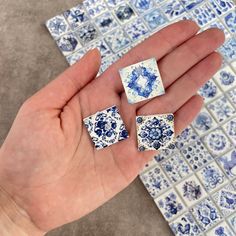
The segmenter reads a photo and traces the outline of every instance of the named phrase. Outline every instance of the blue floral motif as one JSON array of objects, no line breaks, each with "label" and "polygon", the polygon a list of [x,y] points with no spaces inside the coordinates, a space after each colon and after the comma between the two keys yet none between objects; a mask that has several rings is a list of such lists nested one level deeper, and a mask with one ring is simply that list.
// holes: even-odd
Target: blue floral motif
[{"label": "blue floral motif", "polygon": [[217,87],[212,81],[208,81],[205,85],[203,85],[201,89],[199,91],[200,95],[204,97],[205,98],[214,98],[216,96],[218,88]]},{"label": "blue floral motif", "polygon": [[224,18],[225,23],[230,31],[230,32],[235,33],[236,33],[236,26],[235,28],[236,22],[236,10],[233,11],[227,14]]},{"label": "blue floral motif", "polygon": [[229,153],[223,156],[218,158],[218,160],[224,169],[225,173],[226,171],[227,176],[229,176],[231,178],[236,177],[236,151],[234,150]]},{"label": "blue floral motif", "polygon": [[220,73],[221,84],[222,83],[224,85],[229,85],[233,83],[234,83],[235,79],[235,75],[232,74],[226,71],[222,70]]},{"label": "blue floral motif", "polygon": [[180,16],[184,13],[186,12],[182,5],[178,2],[180,1],[174,0],[172,0],[168,2],[161,7],[163,8],[161,8],[169,20],[172,20]]},{"label": "blue floral motif", "polygon": [[236,192],[226,191],[227,190],[222,190],[220,194],[219,204],[221,208],[222,207],[228,209],[234,212],[236,209]]},{"label": "blue floral motif", "polygon": [[95,22],[99,29],[102,33],[105,33],[112,30],[117,27],[118,27],[118,23],[115,18],[110,12],[107,12],[103,14],[95,19]]},{"label": "blue floral motif", "polygon": [[198,136],[193,129],[190,126],[188,127],[183,131],[182,132],[181,134],[177,136],[176,141],[176,147],[179,149],[183,148],[183,147],[188,145],[192,142],[196,141],[198,137]]},{"label": "blue floral motif", "polygon": [[84,45],[85,45],[96,39],[98,36],[98,32],[94,25],[90,23],[85,25],[84,25],[81,27],[76,31],[75,32],[76,36],[80,39],[80,42]]},{"label": "blue floral motif", "polygon": [[88,13],[92,18],[97,16],[101,14],[107,10],[107,7],[104,1],[102,0],[84,0],[83,2],[83,6],[84,6]]},{"label": "blue floral motif", "polygon": [[129,21],[133,18],[135,17],[135,13],[133,9],[127,4],[122,4],[122,5],[118,7],[115,11],[115,13],[118,19],[121,23],[125,23]]},{"label": "blue floral motif", "polygon": [[138,12],[142,12],[146,11],[150,9],[154,6],[154,4],[153,0],[131,0],[131,4],[136,8]]},{"label": "blue floral motif", "polygon": [[196,118],[193,124],[194,128],[201,131],[205,132],[209,130],[213,127],[213,120],[209,114],[208,112],[202,111]]},{"label": "blue floral motif", "polygon": [[232,37],[230,38],[221,46],[219,50],[220,52],[223,56],[225,60],[230,62],[234,60],[236,60],[236,39]]},{"label": "blue floral motif", "polygon": [[202,194],[201,187],[199,184],[194,181],[186,181],[183,186],[183,196],[186,197],[189,201],[196,200],[200,198],[201,198]]}]

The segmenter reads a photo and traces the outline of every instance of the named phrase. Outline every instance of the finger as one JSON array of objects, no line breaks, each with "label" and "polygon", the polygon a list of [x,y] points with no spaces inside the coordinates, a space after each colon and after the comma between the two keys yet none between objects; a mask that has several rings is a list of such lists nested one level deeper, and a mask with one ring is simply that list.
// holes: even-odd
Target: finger
[{"label": "finger", "polygon": [[138,110],[138,114],[146,115],[147,114],[157,113],[162,113],[167,111],[173,113],[176,111],[198,91],[217,71],[220,68],[222,60],[220,54],[216,52],[214,52],[207,57],[201,61],[186,73],[179,79],[168,88],[165,95],[155,98],[147,103]]},{"label": "finger", "polygon": [[30,99],[33,103],[37,104],[37,107],[46,108],[52,108],[59,109],[63,108],[72,97],[87,84],[93,79],[95,78],[98,72],[100,65],[100,54],[97,49],[93,49],[86,54],[79,62],[72,66],[60,75],[54,80],[39,91]]}]

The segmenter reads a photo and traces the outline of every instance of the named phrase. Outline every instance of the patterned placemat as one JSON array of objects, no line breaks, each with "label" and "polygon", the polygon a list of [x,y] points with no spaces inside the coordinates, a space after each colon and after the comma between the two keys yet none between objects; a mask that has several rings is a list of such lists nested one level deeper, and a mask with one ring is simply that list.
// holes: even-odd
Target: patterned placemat
[{"label": "patterned placemat", "polygon": [[182,19],[194,19],[203,30],[212,27],[217,27],[225,31],[226,41],[219,50],[224,58],[224,63],[220,71],[198,91],[205,98],[205,106],[195,120],[177,139],[176,143],[171,149],[165,150],[148,164],[140,174],[140,178],[175,234],[189,236],[201,235],[230,236],[236,235],[236,104],[236,8],[233,0],[126,0],[85,0],[83,3],[54,17],[45,23],[56,43],[70,65],[74,64],[78,60],[91,48],[98,47],[102,55],[102,64],[100,72],[102,72],[131,48],[139,43],[147,37],[169,24]]}]

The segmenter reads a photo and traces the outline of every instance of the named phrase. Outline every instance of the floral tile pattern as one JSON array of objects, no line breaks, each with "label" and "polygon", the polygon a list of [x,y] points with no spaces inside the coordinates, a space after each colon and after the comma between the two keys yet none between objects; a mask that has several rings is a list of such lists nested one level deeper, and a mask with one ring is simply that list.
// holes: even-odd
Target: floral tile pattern
[{"label": "floral tile pattern", "polygon": [[149,10],[153,8],[154,4],[154,1],[152,0],[132,0],[130,1],[131,3],[138,12],[141,13]]},{"label": "floral tile pattern", "polygon": [[227,224],[228,223],[224,222],[215,227],[206,234],[208,236],[234,236],[234,234],[230,228]]},{"label": "floral tile pattern", "polygon": [[115,9],[114,13],[116,16],[118,20],[121,24],[124,24],[130,21],[134,18],[136,17],[136,13],[135,12],[131,7],[131,6],[127,4],[123,4],[119,6]]},{"label": "floral tile pattern", "polygon": [[183,14],[184,12],[185,14],[185,10],[181,3],[177,0],[172,0],[170,1],[169,1],[165,4],[163,5],[161,9],[162,9],[162,10],[165,14],[169,20],[173,20],[177,18]]},{"label": "floral tile pattern", "polygon": [[229,31],[232,33],[236,33],[235,25],[236,21],[236,10],[230,12],[224,17],[224,21],[226,25],[227,26]]},{"label": "floral tile pattern", "polygon": [[223,56],[226,61],[231,62],[235,60],[236,60],[236,38],[232,37],[228,39],[223,45],[224,46],[221,46],[219,50],[220,52]]}]

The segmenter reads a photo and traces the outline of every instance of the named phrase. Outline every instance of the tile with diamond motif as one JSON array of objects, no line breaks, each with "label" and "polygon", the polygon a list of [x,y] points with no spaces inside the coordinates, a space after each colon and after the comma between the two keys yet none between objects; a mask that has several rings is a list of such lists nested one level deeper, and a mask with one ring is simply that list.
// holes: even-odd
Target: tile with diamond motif
[{"label": "tile with diamond motif", "polygon": [[164,87],[161,78],[155,57],[147,60],[134,64],[124,68],[119,71],[121,78],[126,94],[129,103],[133,104],[139,102],[162,95],[165,93]]}]

